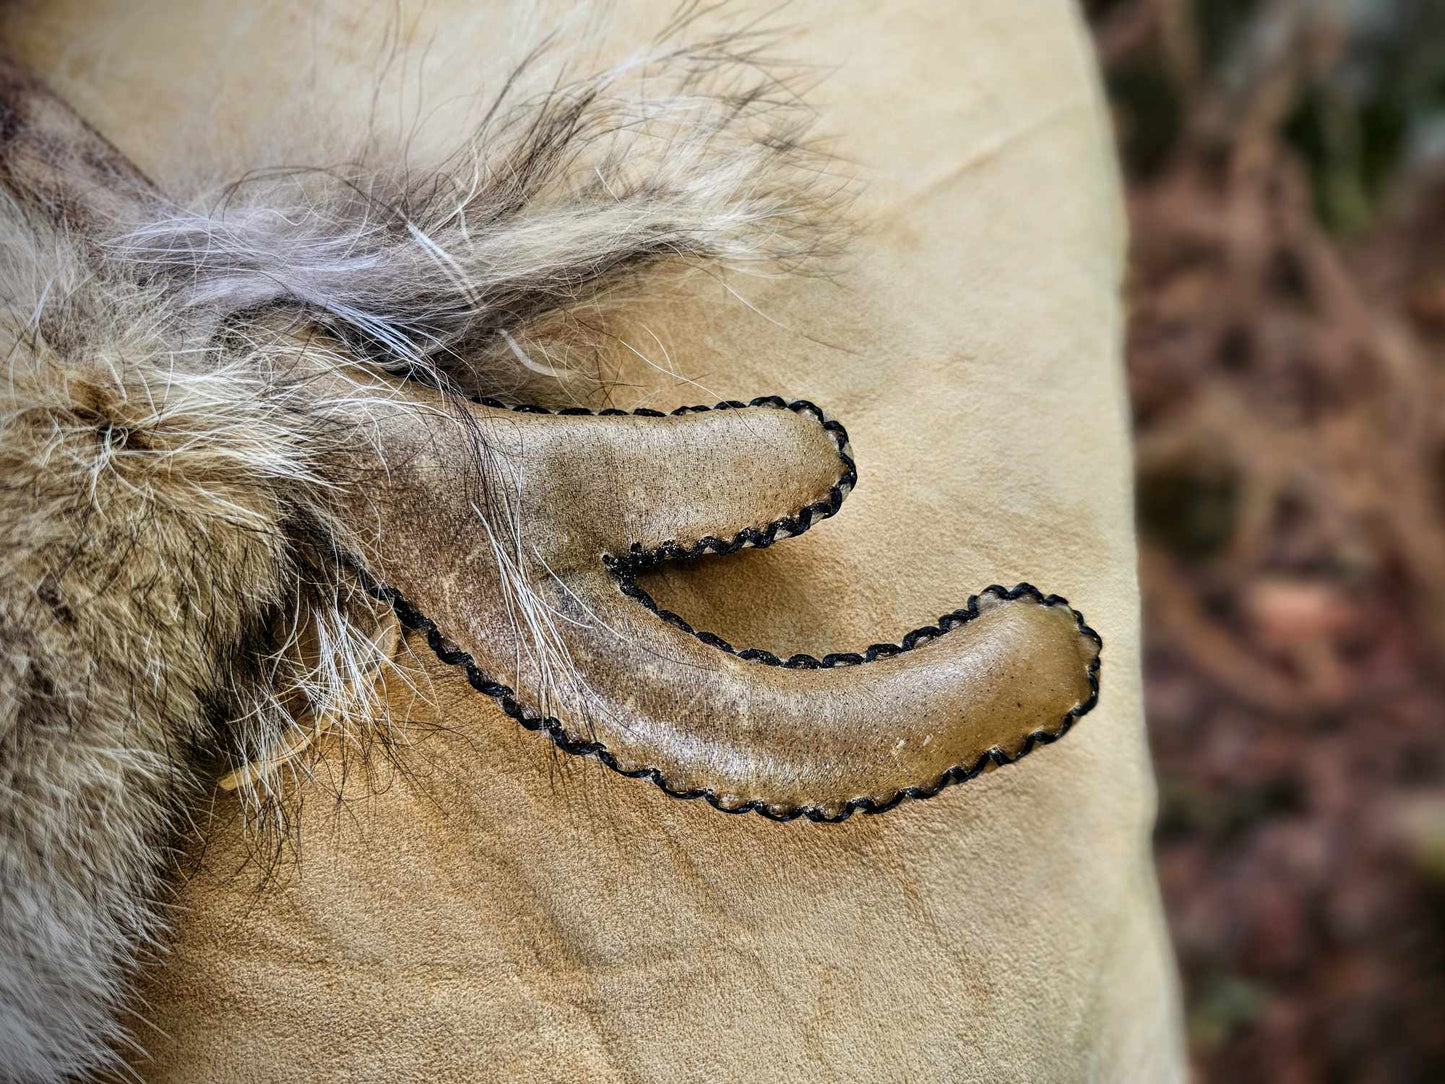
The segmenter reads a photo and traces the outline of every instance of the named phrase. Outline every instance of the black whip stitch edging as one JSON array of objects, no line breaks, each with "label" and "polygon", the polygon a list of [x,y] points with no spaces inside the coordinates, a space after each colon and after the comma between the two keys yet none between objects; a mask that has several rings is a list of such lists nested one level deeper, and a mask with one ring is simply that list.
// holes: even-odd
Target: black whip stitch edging
[{"label": "black whip stitch edging", "polygon": [[[1044,595],[1028,582],[1009,589],[995,584],[970,597],[966,606],[941,616],[936,624],[909,631],[899,643],[875,643],[862,652],[829,653],[820,659],[802,653],[783,658],[760,648],[738,649],[717,634],[697,630],[682,617],[662,607],[636,581],[636,573],[669,561],[695,559],[705,554],[729,554],[748,547],[763,548],[782,538],[801,534],[819,520],[833,516],[858,479],[845,428],[811,403],[771,396],[706,406],[679,407],[671,415],[767,406],[811,415],[834,437],[844,470],[825,498],[763,527],[747,527],[726,541],[710,535],[685,548],[672,540],[650,550],[635,543],[626,557],[601,556],[623,594],[639,602],[659,618],[711,646],[745,660],[794,669],[821,669],[864,664],[908,652],[979,617],[979,597],[991,595],[1008,602],[1026,597],[1039,605],[1068,607],[1080,634],[1102,649],[1102,638],[1061,595]],[[650,781],[671,797],[683,800],[703,799],[716,810],[729,814],[757,813],[771,821],[788,822],[801,817],[816,823],[841,823],[857,812],[880,815],[907,800],[927,800],[949,787],[970,780],[991,767],[1015,763],[1039,747],[1059,740],[1098,703],[1101,660],[1097,654],[1088,667],[1089,696],[1065,714],[1056,729],[1031,731],[1015,755],[993,746],[970,765],[952,766],[930,785],[906,787],[881,802],[865,797],[848,800],[840,813],[831,813],[815,805],[777,810],[758,798],[730,807],[710,788],[677,789],[655,768],[626,769],[601,742],[571,737],[559,719],[526,710],[510,687],[489,677],[466,652],[396,590],[377,582],[358,562],[350,562],[366,592],[390,606],[405,629],[423,633],[431,650],[442,663],[462,668],[472,688],[497,701],[503,712],[528,731],[542,733],[567,754],[592,757],[624,777]],[[554,410],[531,406],[513,406],[490,398],[476,398],[478,405],[532,414],[667,417],[664,412],[644,408],[635,410],[569,408]]]}]

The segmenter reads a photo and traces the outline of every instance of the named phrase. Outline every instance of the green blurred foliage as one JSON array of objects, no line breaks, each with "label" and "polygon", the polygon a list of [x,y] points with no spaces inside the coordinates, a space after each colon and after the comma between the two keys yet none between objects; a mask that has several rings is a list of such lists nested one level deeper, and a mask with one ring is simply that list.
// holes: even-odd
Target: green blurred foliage
[{"label": "green blurred foliage", "polygon": [[1415,158],[1437,159],[1445,153],[1445,3],[1429,0],[1365,5],[1357,1],[1352,7],[1367,9],[1373,17],[1357,15],[1361,32],[1352,34],[1342,59],[1304,85],[1283,132],[1309,167],[1317,213],[1324,224],[1338,234],[1353,234],[1373,224],[1390,194],[1392,179]]},{"label": "green blurred foliage", "polygon": [[1207,67],[1216,68],[1226,59],[1242,35],[1248,32],[1261,7],[1260,0],[1193,0],[1193,16],[1199,39],[1202,58]]},{"label": "green blurred foliage", "polygon": [[[1238,60],[1284,11],[1343,43],[1331,61],[1310,68],[1297,83],[1280,134],[1307,164],[1319,219],[1335,234],[1350,235],[1371,226],[1388,207],[1393,181],[1403,167],[1445,158],[1445,0],[1299,0],[1277,5],[1261,0],[1182,0],[1196,61],[1207,85]],[[1159,49],[1135,53],[1107,70],[1110,98],[1120,107],[1121,149],[1131,179],[1148,180],[1164,168],[1180,139],[1190,89],[1174,58]],[[1125,0],[1095,0],[1085,6],[1097,26],[1130,5]]]}]

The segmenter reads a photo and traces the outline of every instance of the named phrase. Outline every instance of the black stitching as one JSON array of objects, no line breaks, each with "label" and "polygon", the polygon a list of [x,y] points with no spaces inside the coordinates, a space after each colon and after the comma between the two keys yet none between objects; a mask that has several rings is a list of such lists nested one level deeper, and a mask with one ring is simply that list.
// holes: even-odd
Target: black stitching
[{"label": "black stitching", "polygon": [[[772,544],[784,528],[790,536],[803,533],[817,521],[835,514],[857,478],[845,428],[808,401],[787,402],[776,396],[763,396],[744,404],[738,401],[674,409],[672,416],[711,410],[763,407],[787,409],[813,416],[834,438],[845,470],[824,499],[760,528],[746,527],[727,542],[710,535],[685,548],[672,540],[649,550],[635,542],[625,558],[604,554],[602,559],[623,592],[665,621],[692,635],[704,643],[742,659],[797,669],[824,669],[863,664],[907,652],[979,617],[979,598],[991,594],[1006,602],[1024,598],[1048,607],[1067,606],[1079,632],[1102,651],[1102,638],[1062,596],[1044,594],[1031,584],[1021,583],[1010,590],[996,584],[969,598],[967,606],[939,617],[938,623],[908,632],[899,644],[873,644],[863,653],[831,653],[820,659],[800,653],[783,660],[771,652],[755,648],[737,649],[717,634],[695,630],[684,618],[659,606],[634,578],[637,572],[671,560],[692,560],[707,553],[728,554],[750,545],[759,549]],[[513,689],[485,675],[474,659],[397,591],[376,581],[357,559],[346,558],[363,587],[373,597],[390,605],[405,629],[423,633],[431,650],[442,663],[462,668],[473,689],[497,701],[503,712],[525,729],[544,734],[567,754],[594,757],[608,768],[630,779],[646,779],[671,797],[683,800],[701,799],[722,813],[741,814],[752,812],[779,823],[804,818],[815,823],[841,823],[857,812],[873,815],[887,812],[906,800],[928,800],[951,786],[973,779],[989,767],[1013,764],[1040,747],[1056,742],[1098,703],[1101,653],[1088,666],[1089,697],[1064,714],[1055,730],[1037,729],[1026,736],[1018,753],[1010,754],[996,746],[983,752],[972,764],[951,766],[932,784],[904,788],[881,802],[865,797],[850,799],[837,814],[813,804],[777,810],[758,798],[730,807],[710,788],[677,789],[655,768],[626,769],[601,742],[572,738],[559,719],[530,711],[517,701]],[[553,411],[537,407],[509,405],[495,399],[477,397],[472,400],[483,406],[523,413],[594,414],[582,407]],[[610,408],[595,412],[596,416],[626,416],[629,412]],[[634,416],[665,417],[663,413],[639,408]]]},{"label": "black stitching", "polygon": [[[757,661],[767,665],[795,669],[828,669],[840,666],[870,663],[882,658],[891,658],[914,650],[977,618],[979,594],[970,597],[966,606],[939,617],[937,625],[924,626],[904,634],[900,643],[874,643],[861,654],[851,652],[827,654],[821,659],[802,652],[783,659],[768,650],[757,648],[738,648],[713,632],[696,629],[681,616],[660,606],[645,589],[636,582],[631,563],[608,557],[604,560],[617,581],[621,593],[637,601],[660,619],[692,635],[702,642],[746,661]],[[1102,639],[1062,597],[1055,595],[1046,596],[1031,584],[1022,583],[1009,590],[997,584],[984,589],[979,595],[991,595],[1010,602],[1024,597],[1044,606],[1064,605],[1068,607],[1076,620],[1080,633],[1102,648]]]}]

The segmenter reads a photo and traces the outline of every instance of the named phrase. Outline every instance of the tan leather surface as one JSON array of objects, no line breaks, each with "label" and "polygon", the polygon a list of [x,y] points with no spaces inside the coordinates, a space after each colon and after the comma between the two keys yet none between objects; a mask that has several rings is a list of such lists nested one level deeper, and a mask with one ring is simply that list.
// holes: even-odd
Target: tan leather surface
[{"label": "tan leather surface", "polygon": [[[662,407],[771,393],[814,400],[849,426],[861,482],[836,519],[788,543],[652,573],[642,581],[662,605],[738,644],[818,654],[899,637],[988,583],[1027,580],[1070,599],[1106,641],[1101,703],[1066,740],[1014,766],[884,814],[835,825],[777,824],[677,800],[527,733],[423,648],[414,655],[416,691],[392,687],[393,713],[412,722],[398,772],[383,758],[366,769],[339,747],[301,809],[300,858],[259,895],[239,827],[217,827],[179,904],[175,945],[147,981],[142,1072],[150,1080],[761,1080],[1168,1081],[1182,1078],[1175,988],[1149,851],[1154,799],[1141,714],[1126,415],[1119,364],[1122,228],[1103,108],[1078,14],[1063,0],[805,3],[790,6],[797,54],[832,71],[814,95],[843,152],[871,181],[860,209],[874,221],[839,281],[703,280],[634,305],[632,344],[665,356],[703,391],[638,363],[613,395],[617,405]],[[76,3],[14,9],[9,30],[25,57],[163,186],[204,147],[276,147],[276,161],[311,155],[285,143],[287,110],[364,117],[388,3],[324,16],[303,5]],[[519,31],[521,2],[458,3],[408,10],[407,41],[431,44],[425,69],[440,86]],[[614,38],[664,22],[668,3],[628,5]],[[462,541],[431,558],[441,567],[466,550]],[[235,811],[218,795],[218,826]]]}]

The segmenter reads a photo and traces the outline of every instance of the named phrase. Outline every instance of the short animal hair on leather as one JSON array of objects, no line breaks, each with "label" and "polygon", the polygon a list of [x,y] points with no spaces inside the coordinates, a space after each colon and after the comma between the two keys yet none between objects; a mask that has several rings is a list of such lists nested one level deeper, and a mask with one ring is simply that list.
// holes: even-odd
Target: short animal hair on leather
[{"label": "short animal hair on leather", "polygon": [[[910,631],[896,643],[874,643],[861,652],[779,655],[757,648],[738,648],[658,604],[637,581],[637,573],[665,563],[764,547],[798,535],[837,513],[858,479],[846,429],[810,402],[768,397],[672,410],[555,410],[476,399],[486,409],[536,416],[662,419],[719,411],[782,410],[818,423],[836,449],[839,471],[827,490],[764,523],[682,542],[671,539],[649,546],[634,541],[623,554],[600,552],[598,562],[622,596],[637,603],[667,629],[750,667],[800,673],[798,684],[787,692],[801,703],[800,719],[814,725],[810,740],[775,773],[798,782],[801,792],[785,798],[768,792],[767,779],[759,779],[754,789],[710,780],[705,765],[682,763],[665,749],[614,750],[593,719],[591,735],[527,702],[528,698],[480,664],[474,655],[403,592],[377,579],[360,561],[352,565],[362,585],[374,597],[392,607],[403,627],[421,634],[440,661],[462,670],[472,688],[496,701],[505,714],[527,730],[543,734],[565,753],[594,759],[627,778],[648,780],[674,799],[701,800],[723,813],[756,813],[771,820],[841,823],[857,812],[881,814],[909,799],[926,799],[993,768],[1010,764],[1063,736],[1098,703],[1102,638],[1066,600],[1023,582],[1011,589],[993,584],[932,624]],[[895,775],[885,759],[863,757],[856,732],[872,730],[886,735],[887,742],[909,741],[886,717],[828,715],[838,700],[823,683],[809,689],[805,673],[857,669],[856,681],[865,685],[880,667],[916,665],[920,674],[933,668],[925,646],[937,653],[959,643],[972,628],[1011,607],[1065,616],[1067,620],[1037,625],[1042,638],[1014,647],[1023,666],[987,666],[954,691],[965,700],[1008,705],[1007,685],[1034,681],[1041,651],[1074,666],[1073,682],[1055,680],[1043,702],[1014,698],[1011,711],[987,721],[965,747],[933,732],[920,735],[924,746],[938,738],[937,756],[916,767],[917,778],[875,783]],[[653,724],[610,718],[600,728],[618,735],[633,730],[657,732]],[[759,764],[777,760],[768,750],[745,750]],[[695,715],[669,721],[686,730],[702,721]],[[817,797],[806,796],[809,785],[819,787]]]}]

